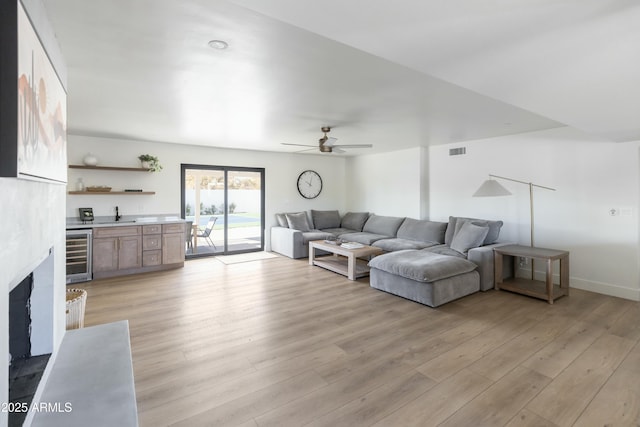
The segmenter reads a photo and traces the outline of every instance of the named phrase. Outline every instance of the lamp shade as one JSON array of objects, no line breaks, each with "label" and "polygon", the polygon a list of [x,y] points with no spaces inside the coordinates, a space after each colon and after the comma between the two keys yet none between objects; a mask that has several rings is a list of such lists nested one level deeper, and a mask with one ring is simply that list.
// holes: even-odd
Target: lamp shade
[{"label": "lamp shade", "polygon": [[509,191],[496,180],[490,179],[484,182],[473,195],[473,197],[484,197],[507,196],[513,194]]}]

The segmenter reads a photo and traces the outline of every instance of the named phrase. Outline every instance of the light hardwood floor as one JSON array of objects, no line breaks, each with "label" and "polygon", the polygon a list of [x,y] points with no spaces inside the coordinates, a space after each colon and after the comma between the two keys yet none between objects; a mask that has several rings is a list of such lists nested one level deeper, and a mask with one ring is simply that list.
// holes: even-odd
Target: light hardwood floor
[{"label": "light hardwood floor", "polygon": [[84,287],[88,291],[86,326],[125,319],[129,319],[140,425],[145,426],[368,426],[572,426],[638,425],[640,418],[640,303],[572,289],[571,296],[559,299],[553,307],[543,301],[502,291],[481,292],[434,309],[370,288],[366,277],[355,282],[302,261],[279,258],[227,265],[213,259],[188,260],[184,269],[88,282]]}]

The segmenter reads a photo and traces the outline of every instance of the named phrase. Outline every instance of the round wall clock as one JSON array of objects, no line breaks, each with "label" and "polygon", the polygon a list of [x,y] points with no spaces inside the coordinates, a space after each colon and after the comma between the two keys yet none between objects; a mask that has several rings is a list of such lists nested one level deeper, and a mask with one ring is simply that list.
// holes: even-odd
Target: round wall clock
[{"label": "round wall clock", "polygon": [[322,189],[322,180],[319,174],[312,170],[307,170],[302,172],[299,176],[297,180],[297,188],[301,196],[307,199],[312,199],[317,197],[320,193]]}]

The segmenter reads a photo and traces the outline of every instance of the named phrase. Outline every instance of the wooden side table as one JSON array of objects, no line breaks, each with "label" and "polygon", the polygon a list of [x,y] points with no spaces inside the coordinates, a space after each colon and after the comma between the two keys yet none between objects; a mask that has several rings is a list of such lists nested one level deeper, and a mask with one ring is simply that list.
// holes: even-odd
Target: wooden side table
[{"label": "wooden side table", "polygon": [[[506,245],[494,248],[495,288],[497,290],[502,289],[546,300],[551,304],[558,298],[565,295],[569,296],[569,252],[560,250],[532,247],[517,245]],[[546,279],[544,282],[540,281],[513,277],[514,278],[503,279],[502,275],[503,271],[503,256],[509,256],[513,257],[514,266],[513,270],[515,275],[518,259],[520,257],[543,260],[546,264]],[[560,272],[560,282],[558,287],[553,284],[553,261],[559,260]]]}]

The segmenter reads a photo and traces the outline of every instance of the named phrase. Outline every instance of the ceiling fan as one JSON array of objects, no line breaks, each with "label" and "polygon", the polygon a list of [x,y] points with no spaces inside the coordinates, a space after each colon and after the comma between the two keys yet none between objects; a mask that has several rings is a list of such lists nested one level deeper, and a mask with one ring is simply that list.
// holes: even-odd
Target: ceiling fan
[{"label": "ceiling fan", "polygon": [[[326,126],[321,128],[321,130],[325,135],[319,139],[319,148],[320,152],[327,153],[343,153],[346,151],[342,148],[371,148],[373,144],[362,144],[340,145],[336,144],[337,138],[329,137],[326,135],[331,131],[331,127]],[[281,143],[284,145],[310,147],[317,148],[313,145],[297,144],[287,143]],[[306,150],[301,151],[310,151],[311,149]]]}]

